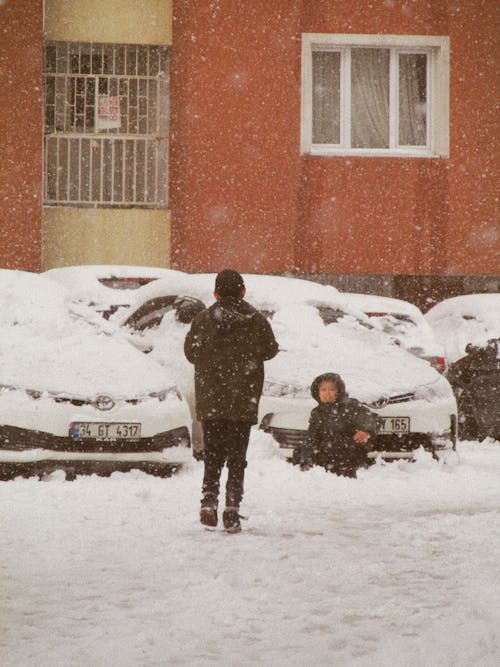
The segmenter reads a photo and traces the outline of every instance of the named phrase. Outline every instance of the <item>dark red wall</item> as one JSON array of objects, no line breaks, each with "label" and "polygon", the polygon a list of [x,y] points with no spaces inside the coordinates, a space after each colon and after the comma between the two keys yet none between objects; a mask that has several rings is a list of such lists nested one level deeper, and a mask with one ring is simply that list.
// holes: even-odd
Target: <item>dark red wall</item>
[{"label": "dark red wall", "polygon": [[[245,271],[268,272],[298,271],[330,273],[493,273],[499,270],[493,228],[496,216],[494,188],[497,127],[494,120],[497,91],[495,18],[497,3],[490,0],[429,1],[364,3],[329,0],[294,2],[287,0],[218,1],[174,0],[170,188],[175,266],[189,270],[216,270],[223,265],[234,265]],[[424,159],[299,156],[301,32],[449,35],[451,39],[451,154],[449,159]]]},{"label": "dark red wall", "polygon": [[242,270],[273,271],[284,265],[292,267],[294,259],[294,231],[297,218],[297,185],[300,180],[300,164],[298,160],[299,68],[299,47],[297,31],[299,13],[288,0],[245,2],[225,0],[221,2],[174,2],[173,53],[171,72],[171,130],[170,197],[173,219],[173,246],[178,249],[172,258],[175,265],[192,270],[215,269],[222,265],[238,265]]},{"label": "dark red wall", "polygon": [[0,4],[0,189],[0,267],[39,270],[41,265],[42,148],[42,101],[43,15],[42,0],[7,0]]}]

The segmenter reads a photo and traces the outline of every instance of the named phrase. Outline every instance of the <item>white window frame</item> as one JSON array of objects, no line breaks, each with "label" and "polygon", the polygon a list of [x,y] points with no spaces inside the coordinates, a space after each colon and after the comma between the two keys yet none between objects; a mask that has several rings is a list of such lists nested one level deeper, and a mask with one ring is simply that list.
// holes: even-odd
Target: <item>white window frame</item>
[{"label": "white window frame", "polygon": [[[448,36],[391,35],[339,34],[302,33],[301,139],[301,153],[313,155],[340,155],[386,157],[449,157],[449,82],[450,41]],[[349,96],[350,84],[347,80],[350,68],[346,66],[351,52],[351,47],[386,48],[390,50],[391,73],[390,93],[391,97],[390,144],[388,149],[358,148],[350,148],[350,101]],[[428,54],[427,65],[427,146],[397,146],[398,118],[398,94],[395,64],[398,54],[406,52],[415,53],[422,52]],[[313,114],[312,66],[313,52],[319,50],[337,51],[341,53],[341,73],[340,132],[341,136],[339,144],[315,144],[312,140]]]}]

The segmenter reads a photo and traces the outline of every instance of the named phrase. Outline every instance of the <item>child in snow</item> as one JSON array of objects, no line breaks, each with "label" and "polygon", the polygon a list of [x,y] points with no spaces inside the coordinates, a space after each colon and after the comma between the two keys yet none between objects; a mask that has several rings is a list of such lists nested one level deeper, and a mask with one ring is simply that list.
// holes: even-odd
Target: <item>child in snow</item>
[{"label": "child in snow", "polygon": [[301,469],[306,470],[316,464],[338,475],[356,477],[356,469],[365,464],[367,451],[366,443],[377,432],[377,419],[375,414],[347,394],[343,380],[337,373],[325,373],[315,378],[311,386],[311,394],[318,404],[311,412],[307,437],[300,454]]}]

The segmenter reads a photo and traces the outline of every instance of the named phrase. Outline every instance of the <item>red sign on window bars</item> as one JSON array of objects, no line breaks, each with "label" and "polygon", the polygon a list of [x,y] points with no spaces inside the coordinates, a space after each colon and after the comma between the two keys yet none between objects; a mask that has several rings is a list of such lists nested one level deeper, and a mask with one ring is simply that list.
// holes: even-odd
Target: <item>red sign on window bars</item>
[{"label": "red sign on window bars", "polygon": [[96,125],[96,130],[113,129],[120,129],[120,117],[119,96],[99,95],[98,100],[98,109]]}]

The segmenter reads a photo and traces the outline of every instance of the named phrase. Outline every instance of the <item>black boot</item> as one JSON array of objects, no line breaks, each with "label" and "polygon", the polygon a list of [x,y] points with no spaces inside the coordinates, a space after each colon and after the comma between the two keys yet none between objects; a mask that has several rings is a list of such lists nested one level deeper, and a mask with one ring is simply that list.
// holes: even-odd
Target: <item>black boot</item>
[{"label": "black boot", "polygon": [[200,516],[200,521],[204,526],[213,528],[217,526],[218,521],[217,510],[218,503],[217,498],[211,494],[206,494],[202,499],[201,503]]},{"label": "black boot", "polygon": [[226,532],[233,533],[237,533],[241,531],[240,515],[237,508],[226,508],[223,513],[223,522],[224,528]]},{"label": "black boot", "polygon": [[211,507],[202,507],[200,511],[200,523],[207,527],[216,527],[218,522],[217,510]]}]

